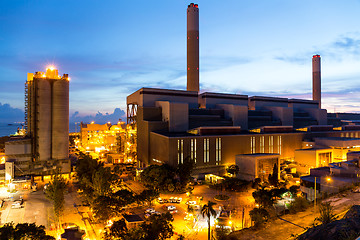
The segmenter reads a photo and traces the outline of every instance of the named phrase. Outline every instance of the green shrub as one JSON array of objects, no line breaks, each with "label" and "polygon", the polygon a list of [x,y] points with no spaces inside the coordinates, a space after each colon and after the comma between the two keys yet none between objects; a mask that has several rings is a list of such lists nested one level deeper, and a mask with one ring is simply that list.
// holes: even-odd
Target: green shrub
[{"label": "green shrub", "polygon": [[260,207],[261,208],[255,208],[250,211],[249,214],[251,218],[251,219],[254,223],[254,227],[257,228],[259,227],[269,219],[270,215],[268,211],[264,208]]},{"label": "green shrub", "polygon": [[290,213],[294,213],[302,211],[304,211],[308,208],[310,204],[308,200],[302,197],[296,197],[294,201],[290,204],[289,209]]}]

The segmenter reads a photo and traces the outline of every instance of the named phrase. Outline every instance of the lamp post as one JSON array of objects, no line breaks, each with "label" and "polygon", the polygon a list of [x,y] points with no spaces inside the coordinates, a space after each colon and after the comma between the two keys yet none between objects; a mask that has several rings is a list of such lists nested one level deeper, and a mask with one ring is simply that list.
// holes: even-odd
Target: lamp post
[{"label": "lamp post", "polygon": [[315,184],[314,188],[315,192],[314,197],[314,213],[316,209],[316,176],[315,178]]}]

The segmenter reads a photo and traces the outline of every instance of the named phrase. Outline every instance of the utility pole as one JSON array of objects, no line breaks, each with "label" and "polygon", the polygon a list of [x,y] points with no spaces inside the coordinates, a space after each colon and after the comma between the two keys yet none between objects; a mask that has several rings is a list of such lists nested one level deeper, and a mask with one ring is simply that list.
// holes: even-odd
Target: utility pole
[{"label": "utility pole", "polygon": [[314,188],[315,192],[314,197],[314,213],[316,210],[316,176],[315,178],[315,184]]}]

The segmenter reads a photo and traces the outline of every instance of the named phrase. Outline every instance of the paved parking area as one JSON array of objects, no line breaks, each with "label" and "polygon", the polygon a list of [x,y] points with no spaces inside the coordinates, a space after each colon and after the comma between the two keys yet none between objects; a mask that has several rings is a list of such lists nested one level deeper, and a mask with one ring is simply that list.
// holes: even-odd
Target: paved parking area
[{"label": "paved parking area", "polygon": [[[1,211],[1,225],[12,221],[14,224],[21,223],[36,223],[36,225],[43,225],[48,229],[48,222],[52,220],[52,206],[50,202],[46,199],[44,193],[41,191],[33,192],[25,191],[21,191],[14,195],[4,203],[4,205]],[[22,198],[25,200],[21,208],[11,208],[14,199],[18,199]]]}]

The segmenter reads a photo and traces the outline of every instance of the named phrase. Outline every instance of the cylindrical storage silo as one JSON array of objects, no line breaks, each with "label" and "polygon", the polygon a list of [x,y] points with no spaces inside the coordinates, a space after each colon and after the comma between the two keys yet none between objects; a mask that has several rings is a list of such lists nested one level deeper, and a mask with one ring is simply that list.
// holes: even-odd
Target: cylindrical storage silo
[{"label": "cylindrical storage silo", "polygon": [[67,76],[59,79],[55,79],[53,83],[52,96],[52,159],[68,159],[69,145],[69,82]]},{"label": "cylindrical storage silo", "polygon": [[38,160],[49,160],[51,157],[51,84],[49,80],[45,78],[34,78],[36,89],[35,96],[36,100],[34,112],[36,116],[35,121],[35,135],[34,133],[36,147],[35,158]]}]

